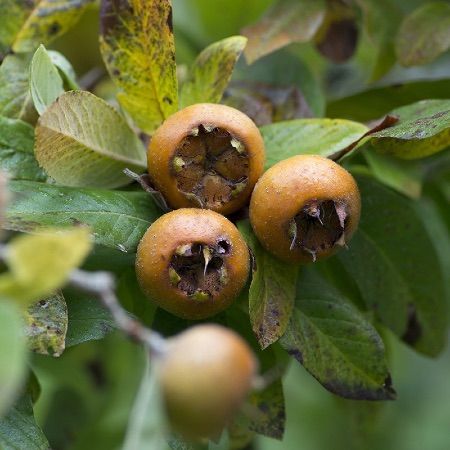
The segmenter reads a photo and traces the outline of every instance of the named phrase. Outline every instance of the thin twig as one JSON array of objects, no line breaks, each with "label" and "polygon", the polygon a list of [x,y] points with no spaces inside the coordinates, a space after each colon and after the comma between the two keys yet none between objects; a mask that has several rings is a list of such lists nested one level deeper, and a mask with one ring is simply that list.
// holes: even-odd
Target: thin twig
[{"label": "thin twig", "polygon": [[160,355],[164,353],[166,349],[166,340],[158,333],[146,327],[138,320],[130,316],[120,304],[115,293],[115,278],[108,272],[101,271],[91,272],[76,269],[72,272],[69,279],[72,286],[96,296],[108,310],[119,328],[132,339],[144,345],[153,355]]}]

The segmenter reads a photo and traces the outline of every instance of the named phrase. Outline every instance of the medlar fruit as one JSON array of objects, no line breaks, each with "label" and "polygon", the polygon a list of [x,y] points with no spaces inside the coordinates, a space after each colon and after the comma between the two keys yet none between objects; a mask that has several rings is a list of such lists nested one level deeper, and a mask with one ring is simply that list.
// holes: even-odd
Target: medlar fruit
[{"label": "medlar fruit", "polygon": [[226,215],[236,211],[246,204],[256,182],[262,173],[264,165],[264,142],[257,127],[248,116],[233,108],[218,104],[196,104],[187,107],[170,116],[156,131],[151,140],[148,149],[148,172],[156,188],[163,194],[170,206],[174,208],[189,207],[198,207],[210,209]]},{"label": "medlar fruit", "polygon": [[232,303],[246,283],[249,271],[249,254],[248,247],[234,224],[223,216],[210,210],[189,208],[176,210],[162,216],[153,223],[143,237],[137,249],[136,268],[137,278],[144,293],[161,307],[180,317],[188,319],[202,319],[222,311]]},{"label": "medlar fruit", "polygon": [[360,215],[360,195],[356,182],[349,172],[328,158],[315,155],[298,155],[277,163],[262,176],[256,185],[250,203],[250,219],[254,232],[264,247],[280,259],[289,262],[309,263],[328,256],[346,244],[357,227]]},{"label": "medlar fruit", "polygon": [[185,438],[192,440],[217,437],[239,409],[248,393],[257,370],[257,362],[247,343],[237,333],[218,325],[207,324],[195,326],[168,340],[168,352],[160,361],[159,372],[162,392],[169,420],[173,428]]}]

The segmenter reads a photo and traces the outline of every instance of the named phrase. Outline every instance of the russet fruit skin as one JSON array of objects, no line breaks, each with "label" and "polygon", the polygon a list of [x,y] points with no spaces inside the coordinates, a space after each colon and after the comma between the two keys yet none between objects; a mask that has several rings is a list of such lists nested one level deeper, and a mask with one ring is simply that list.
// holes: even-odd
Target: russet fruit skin
[{"label": "russet fruit skin", "polygon": [[203,438],[217,438],[241,406],[251,387],[252,380],[257,370],[257,362],[246,342],[234,332],[219,325],[206,324],[195,326],[168,341],[168,352],[160,361],[159,371],[163,396],[169,420],[173,428],[185,438],[191,440],[197,440]]},{"label": "russet fruit skin", "polygon": [[[209,317],[227,308],[235,299],[245,284],[248,277],[250,265],[248,247],[235,225],[223,216],[210,210],[191,208],[182,208],[163,215],[152,224],[143,237],[137,249],[136,266],[137,279],[144,293],[162,308],[180,317],[191,320]],[[183,261],[189,261],[189,257],[176,256],[192,243],[192,248],[201,248],[209,251],[205,258],[211,258],[206,268],[204,259],[200,268],[193,269],[183,266]],[[185,289],[190,289],[194,285],[201,286],[201,290],[188,294]],[[199,266],[198,261],[205,256],[200,249],[193,264]],[[205,285],[200,285],[205,273],[210,281]],[[223,255],[214,255],[214,248],[223,251]],[[186,273],[187,283],[182,279]]]},{"label": "russet fruit skin", "polygon": [[[227,132],[240,143],[244,146],[246,157],[245,184],[235,191],[231,197],[223,203],[203,206],[226,215],[234,212],[243,207],[247,202],[255,184],[263,171],[265,158],[264,143],[259,130],[250,118],[236,109],[225,105],[204,103],[191,105],[170,116],[156,131],[152,137],[148,149],[148,172],[155,186],[164,196],[171,208],[196,207],[201,206],[197,199],[179,189],[177,182],[176,164],[174,160],[181,143],[192,136],[193,130],[199,130],[200,126],[220,129]],[[187,178],[195,178],[196,174],[189,173]],[[204,137],[208,133],[202,128]],[[183,165],[179,163],[180,172]]]},{"label": "russet fruit skin", "polygon": [[[317,155],[299,155],[287,159],[276,164],[264,173],[256,185],[250,203],[250,219],[254,232],[263,246],[270,252],[283,261],[295,263],[308,263],[331,255],[347,242],[356,229],[359,221],[361,204],[359,191],[356,182],[349,172],[331,160]],[[333,242],[325,242],[314,247],[314,252],[307,251],[298,244],[305,238],[301,234],[297,236],[294,246],[290,227],[292,223],[293,218],[313,204],[326,204],[323,202],[333,203],[345,213],[345,225],[341,239],[333,239]],[[313,216],[308,219],[315,222],[315,229],[316,233],[322,233],[326,228],[321,229],[323,222],[326,227],[339,225],[339,216],[333,211],[335,215],[333,224],[326,223],[330,214],[330,209],[324,217],[323,212],[319,207],[317,215],[321,213],[320,221]]]}]

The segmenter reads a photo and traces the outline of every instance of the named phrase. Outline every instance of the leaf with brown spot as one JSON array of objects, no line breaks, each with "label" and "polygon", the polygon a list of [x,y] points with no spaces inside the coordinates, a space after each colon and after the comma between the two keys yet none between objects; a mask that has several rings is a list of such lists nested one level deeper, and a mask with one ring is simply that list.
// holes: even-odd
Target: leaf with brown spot
[{"label": "leaf with brown spot", "polygon": [[248,39],[242,36],[233,36],[212,44],[202,51],[195,61],[190,71],[190,75],[187,81],[182,85],[180,96],[180,108],[197,103],[218,103],[221,99],[224,91],[232,74],[235,64],[244,48]]},{"label": "leaf with brown spot", "polygon": [[325,14],[325,1],[321,0],[279,0],[274,6],[270,8],[258,22],[243,29],[242,34],[248,37],[248,43],[244,52],[247,60],[250,64],[262,57],[293,42],[307,42],[312,39],[322,24]]},{"label": "leaf with brown spot", "polygon": [[423,65],[432,61],[440,55],[450,48],[450,3],[443,1],[437,1],[422,5],[416,9],[404,19],[397,34],[396,43],[396,51],[399,62],[405,66]]},{"label": "leaf with brown spot", "polygon": [[178,110],[178,90],[176,72],[174,39],[172,29],[172,8],[169,0],[102,0],[101,17],[100,49],[106,66],[114,82],[121,91],[117,96],[119,102],[143,131],[151,134],[164,120]]},{"label": "leaf with brown spot", "polygon": [[65,348],[65,340],[68,323],[68,313],[66,303],[63,294],[59,292],[55,294],[39,301],[30,306],[25,313],[25,334],[28,339],[28,346],[30,350],[40,354],[51,355],[57,357],[61,355]]},{"label": "leaf with brown spot", "polygon": [[264,349],[278,340],[284,333],[294,306],[296,283],[298,272],[298,266],[290,265],[278,260],[262,248],[251,230],[249,223],[243,221],[238,224],[240,230],[246,238],[253,252],[256,262],[256,269],[253,274],[249,292],[249,310],[252,327],[260,345]]},{"label": "leaf with brown spot", "polygon": [[392,388],[386,360],[383,342],[375,329],[346,297],[326,282],[315,267],[305,267],[297,286],[297,294],[295,308],[285,334],[280,341],[287,352],[292,355],[328,390],[344,398],[364,400],[387,400],[395,398],[395,392]]}]

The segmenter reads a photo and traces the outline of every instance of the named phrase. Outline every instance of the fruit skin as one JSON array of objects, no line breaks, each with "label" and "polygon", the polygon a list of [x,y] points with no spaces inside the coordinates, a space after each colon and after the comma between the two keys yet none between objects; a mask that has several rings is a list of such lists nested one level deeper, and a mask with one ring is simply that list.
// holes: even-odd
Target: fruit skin
[{"label": "fruit skin", "polygon": [[173,428],[187,439],[196,440],[203,438],[216,438],[238,410],[250,390],[253,377],[256,375],[257,367],[256,359],[245,341],[234,332],[222,326],[212,324],[196,325],[168,341],[168,352],[160,362],[159,373],[163,396],[169,420]]},{"label": "fruit skin", "polygon": [[192,129],[196,128],[200,125],[212,125],[225,129],[243,143],[249,156],[249,175],[246,187],[234,198],[219,207],[211,209],[226,215],[230,214],[238,210],[246,204],[255,184],[263,172],[265,159],[264,144],[261,134],[252,120],[243,113],[236,109],[225,105],[217,104],[203,103],[189,106],[179,111],[166,119],[153,135],[148,147],[147,157],[148,161],[148,172],[155,186],[164,196],[172,208],[200,207],[198,203],[193,199],[188,198],[178,190],[176,181],[172,174],[171,161],[179,143],[186,137],[190,135]]},{"label": "fruit skin", "polygon": [[[223,216],[210,210],[204,210],[193,208],[184,208],[167,213],[156,220],[149,228],[138,245],[136,261],[136,272],[139,283],[144,293],[162,308],[182,318],[189,319],[202,319],[213,315],[227,308],[235,299],[245,284],[249,274],[250,262],[248,247],[235,225]],[[222,287],[218,294],[209,299],[202,301],[197,301],[191,298],[187,294],[171,283],[169,271],[169,264],[176,248],[187,243],[199,243],[213,246],[223,239],[230,244],[229,252],[224,262],[228,275],[228,282]]]},{"label": "fruit skin", "polygon": [[[256,185],[250,203],[250,220],[254,231],[262,245],[270,252],[283,261],[297,263],[308,263],[312,261],[311,255],[302,251],[298,248],[290,249],[291,242],[288,231],[290,221],[310,200],[331,200],[343,202],[347,205],[348,215],[345,230],[345,240],[348,241],[358,226],[361,204],[359,190],[353,176],[338,164],[327,158],[316,155],[298,155],[277,163],[265,172]],[[335,253],[339,247],[336,245],[317,254],[317,259],[322,259]]]}]

